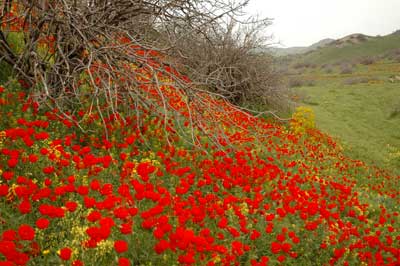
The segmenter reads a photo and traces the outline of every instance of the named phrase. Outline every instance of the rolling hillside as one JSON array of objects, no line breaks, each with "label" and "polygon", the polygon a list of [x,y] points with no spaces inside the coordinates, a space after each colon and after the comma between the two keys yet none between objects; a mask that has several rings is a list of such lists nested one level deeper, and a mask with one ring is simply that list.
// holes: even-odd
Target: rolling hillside
[{"label": "rolling hillside", "polygon": [[359,41],[355,41],[354,35],[344,37],[321,48],[306,54],[301,55],[293,59],[298,62],[305,62],[315,64],[332,64],[344,61],[356,60],[362,57],[372,57],[384,55],[384,54],[400,47],[400,34],[397,32],[389,35],[376,37],[372,37],[364,35],[356,35],[361,36]]},{"label": "rolling hillside", "polygon": [[400,36],[398,32],[382,37],[373,37],[357,34],[353,34],[336,41],[325,47],[307,54],[295,57],[292,61],[286,62],[289,66],[288,71],[288,85],[292,87],[295,100],[297,105],[306,105],[315,111],[317,127],[331,135],[337,137],[345,147],[346,152],[352,157],[360,159],[372,164],[389,169],[396,172],[400,172],[400,122]]}]

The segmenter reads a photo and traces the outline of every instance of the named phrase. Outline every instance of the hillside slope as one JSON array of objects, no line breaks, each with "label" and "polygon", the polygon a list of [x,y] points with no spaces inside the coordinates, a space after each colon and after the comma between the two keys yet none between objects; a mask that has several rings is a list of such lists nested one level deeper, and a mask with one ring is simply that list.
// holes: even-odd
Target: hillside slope
[{"label": "hillside slope", "polygon": [[378,56],[395,49],[400,49],[400,34],[394,33],[389,35],[380,37],[368,37],[363,41],[357,42],[353,42],[344,38],[343,42],[336,42],[304,55],[299,56],[294,60],[315,64],[333,64],[338,62],[356,60],[363,57],[367,57]]},{"label": "hillside slope", "polygon": [[[343,156],[340,146],[330,137],[315,129],[312,112],[306,108],[297,110],[289,128],[249,115],[226,102],[206,95],[198,95],[189,106],[184,97],[175,91],[173,86],[158,88],[134,88],[146,90],[159,106],[141,107],[135,116],[113,115],[102,117],[95,111],[83,109],[76,113],[72,121],[55,109],[51,110],[41,107],[18,86],[10,84],[0,88],[0,116],[5,119],[0,120],[0,207],[0,260],[9,265],[65,265],[142,265],[278,265],[340,264],[351,265],[399,265],[399,235],[400,177]],[[170,103],[174,113],[164,109],[164,118],[156,115],[165,101]],[[77,120],[90,129],[85,133],[78,128]],[[199,117],[198,124],[193,125],[192,117]],[[160,95],[156,89],[163,90],[162,100]]]}]

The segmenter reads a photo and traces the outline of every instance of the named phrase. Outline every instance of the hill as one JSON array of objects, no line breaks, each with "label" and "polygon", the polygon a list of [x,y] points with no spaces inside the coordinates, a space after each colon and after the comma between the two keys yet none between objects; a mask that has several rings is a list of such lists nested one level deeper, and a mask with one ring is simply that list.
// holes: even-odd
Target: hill
[{"label": "hill", "polygon": [[373,37],[360,34],[354,34],[344,37],[316,50],[311,51],[311,52],[294,57],[293,60],[297,62],[306,62],[312,64],[332,64],[339,63],[342,61],[346,61],[359,60],[360,58],[381,56],[394,50],[400,48],[400,34],[394,33],[389,35]]},{"label": "hill", "polygon": [[336,40],[332,39],[324,39],[320,41],[309,46],[297,47],[292,47],[284,48],[274,47],[268,48],[266,49],[272,53],[270,54],[272,54],[276,56],[286,56],[290,55],[301,54],[310,52],[327,45]]}]

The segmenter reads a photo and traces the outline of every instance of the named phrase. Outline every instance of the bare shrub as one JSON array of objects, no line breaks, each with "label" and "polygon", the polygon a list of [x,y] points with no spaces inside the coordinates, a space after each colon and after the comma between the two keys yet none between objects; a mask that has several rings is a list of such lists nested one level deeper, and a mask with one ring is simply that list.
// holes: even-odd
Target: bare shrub
[{"label": "bare shrub", "polygon": [[[153,104],[147,92],[135,88],[154,88],[163,102],[164,108],[171,108],[159,87],[173,85],[176,93],[187,96],[188,102],[199,94],[209,90],[236,103],[240,102],[243,98],[268,98],[278,91],[276,71],[270,67],[272,60],[267,56],[256,54],[253,50],[262,42],[258,35],[260,29],[271,24],[268,19],[252,19],[241,21],[242,9],[249,0],[237,1],[211,0],[168,0],[164,1],[154,0],[145,1],[137,0],[101,0],[97,1],[83,0],[45,1],[10,0],[1,6],[0,51],[1,63],[6,62],[42,103],[53,104],[66,115],[88,101],[91,108],[101,109],[108,114],[123,111],[135,111],[136,106],[149,106]],[[20,38],[21,49],[12,49],[9,39],[17,34]],[[193,82],[189,82],[183,74],[187,74]],[[160,79],[160,75],[168,78]]]},{"label": "bare shrub", "polygon": [[394,62],[399,63],[400,63],[400,55],[396,55],[398,56],[394,56],[392,59]]},{"label": "bare shrub", "polygon": [[359,63],[363,65],[370,65],[376,62],[376,58],[368,56],[369,57],[364,57],[359,60]]},{"label": "bare shrub", "polygon": [[290,88],[301,87],[305,85],[305,81],[303,79],[299,78],[291,78],[290,80],[289,78],[288,85]]},{"label": "bare shrub", "polygon": [[281,96],[280,75],[278,69],[273,67],[273,58],[269,55],[265,53],[255,52],[265,41],[260,33],[270,24],[270,20],[258,20],[242,25],[233,20],[229,20],[226,25],[216,25],[204,28],[208,34],[206,39],[203,34],[192,33],[184,35],[176,46],[176,52],[187,55],[187,57],[173,56],[179,59],[179,65],[184,66],[185,72],[195,83],[205,85],[211,92],[219,94],[235,104],[239,104],[249,101],[260,101],[267,104],[272,102]]},{"label": "bare shrub", "polygon": [[398,105],[394,105],[391,109],[389,114],[389,118],[394,118],[400,116],[400,104],[396,104]]},{"label": "bare shrub", "polygon": [[353,73],[353,69],[351,65],[347,64],[343,64],[341,65],[340,74],[351,74]]},{"label": "bare shrub", "polygon": [[307,86],[311,87],[316,86],[316,81],[314,80],[310,80],[306,81],[306,86]]},{"label": "bare shrub", "polygon": [[333,73],[334,69],[333,70],[334,66],[330,64],[323,64],[321,67],[321,68],[324,72],[328,74]]},{"label": "bare shrub", "polygon": [[353,78],[349,78],[343,81],[343,84],[346,85],[353,85],[357,84],[366,83],[370,82],[372,80],[371,78],[361,77],[355,77]]},{"label": "bare shrub", "polygon": [[311,63],[305,62],[298,62],[294,64],[293,67],[294,69],[309,68],[311,65]]}]

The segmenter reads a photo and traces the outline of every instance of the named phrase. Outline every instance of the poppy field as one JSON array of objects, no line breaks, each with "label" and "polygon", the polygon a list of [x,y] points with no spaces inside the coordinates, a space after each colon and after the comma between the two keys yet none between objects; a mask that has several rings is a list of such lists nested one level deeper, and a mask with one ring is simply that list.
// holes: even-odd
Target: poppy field
[{"label": "poppy field", "polygon": [[[0,265],[284,265],[399,265],[400,261],[400,186],[399,177],[343,156],[341,146],[330,137],[314,128],[312,109],[303,107],[298,109],[289,125],[281,125],[241,111],[226,102],[203,95],[201,102],[188,104],[182,93],[178,93],[171,87],[162,87],[164,99],[175,113],[175,117],[159,116],[156,103],[153,107],[139,109],[136,115],[113,114],[103,118],[96,112],[83,109],[67,118],[56,109],[42,108],[16,83],[0,88]],[[148,95],[161,105],[161,101],[151,88],[147,88]],[[89,130],[83,132],[76,121],[82,121]],[[198,116],[204,123],[193,124],[193,116]]]},{"label": "poppy field", "polygon": [[[118,71],[94,61],[92,70],[82,74],[81,91],[81,107],[71,106],[70,113],[62,111],[53,103],[39,103],[40,98],[22,82],[9,82],[0,89],[0,266],[32,265],[88,265],[148,266],[167,265],[252,265],[400,265],[400,176],[345,156],[339,142],[316,128],[313,110],[307,107],[299,107],[289,123],[285,124],[250,114],[222,99],[200,91],[190,95],[176,86],[176,80],[190,85],[190,80],[162,62],[162,56],[156,52],[147,50],[121,38],[111,45],[127,44],[127,53],[138,54],[150,68],[124,64],[125,71],[132,71],[131,79],[140,85],[122,89],[115,102],[126,111],[113,112],[105,99],[94,109],[91,100],[95,90],[89,86],[89,75],[98,89],[105,83],[118,83],[127,77],[114,75],[122,80],[113,80],[103,73]],[[54,39],[37,41],[46,49],[52,51]],[[134,90],[138,98],[124,98]],[[21,24],[12,31],[21,31]]]}]

